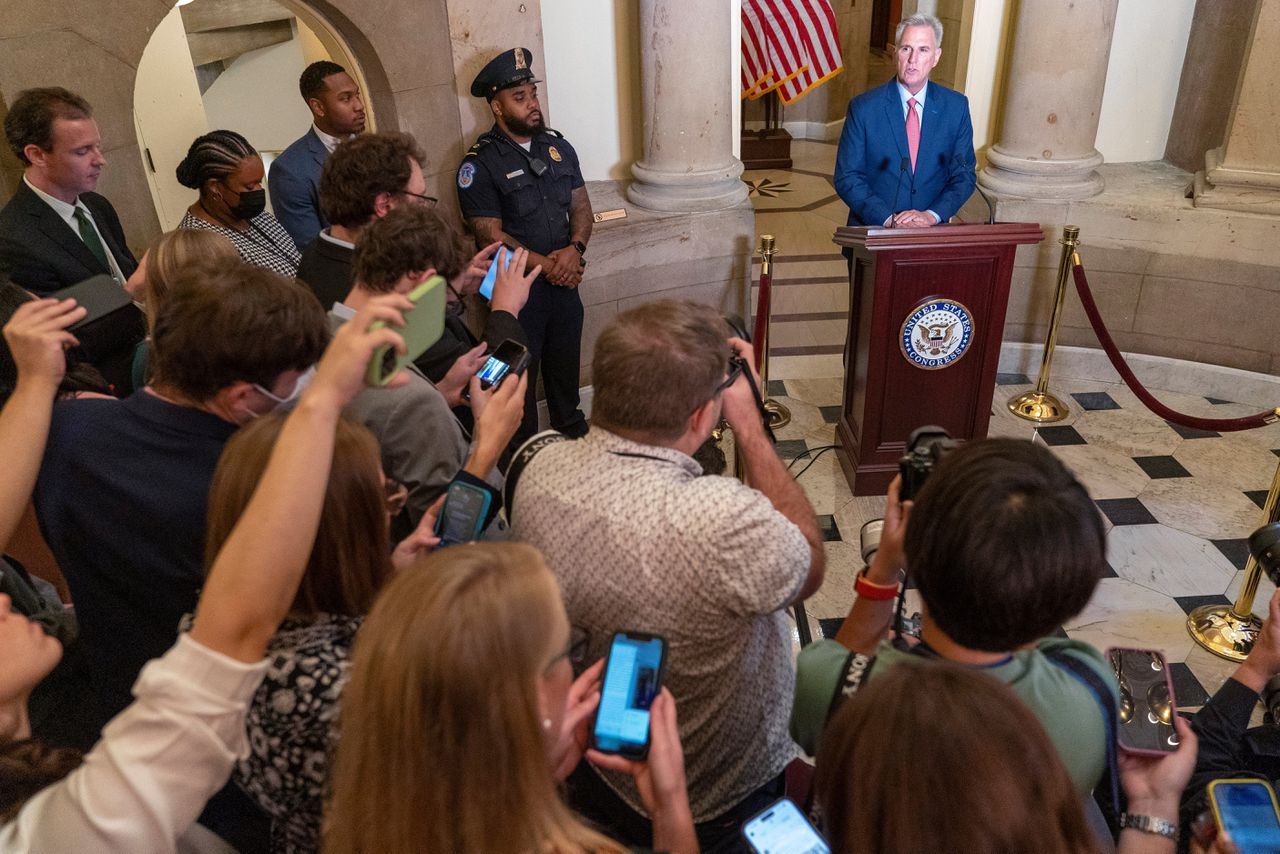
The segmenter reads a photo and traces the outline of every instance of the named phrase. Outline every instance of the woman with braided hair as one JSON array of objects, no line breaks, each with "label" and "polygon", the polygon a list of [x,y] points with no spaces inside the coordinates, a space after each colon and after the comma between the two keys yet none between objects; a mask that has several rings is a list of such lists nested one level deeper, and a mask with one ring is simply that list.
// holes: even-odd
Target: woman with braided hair
[{"label": "woman with braided hair", "polygon": [[263,187],[264,167],[260,156],[243,136],[233,131],[216,129],[195,139],[176,171],[177,179],[182,185],[199,191],[199,199],[189,207],[178,227],[182,229],[207,229],[221,234],[230,240],[246,263],[267,268],[289,277],[295,276],[300,257],[292,239],[272,214],[266,210],[266,195]]}]

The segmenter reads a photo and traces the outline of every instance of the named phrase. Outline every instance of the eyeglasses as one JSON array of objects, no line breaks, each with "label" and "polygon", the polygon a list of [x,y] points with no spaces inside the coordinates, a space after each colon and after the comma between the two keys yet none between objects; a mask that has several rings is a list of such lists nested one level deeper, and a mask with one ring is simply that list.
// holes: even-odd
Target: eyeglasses
[{"label": "eyeglasses", "polygon": [[434,207],[438,202],[438,198],[405,190],[397,190],[396,193],[418,199],[425,207]]},{"label": "eyeglasses", "polygon": [[397,516],[403,509],[407,503],[408,491],[405,485],[387,476],[384,480],[385,504],[387,512],[392,517]]},{"label": "eyeglasses", "polygon": [[314,364],[299,375],[293,389],[287,397],[280,397],[258,383],[253,383],[252,387],[278,405],[284,405],[297,399],[313,378],[316,372]]},{"label": "eyeglasses", "polygon": [[714,396],[723,392],[732,386],[743,373],[746,367],[746,361],[739,356],[735,354],[730,356],[728,373],[726,379],[718,385],[713,394]]},{"label": "eyeglasses", "polygon": [[581,670],[587,655],[590,638],[590,634],[587,630],[577,626],[571,626],[570,638],[564,651],[553,657],[544,670],[548,671],[556,665],[560,660],[568,658],[574,671],[577,672]]}]

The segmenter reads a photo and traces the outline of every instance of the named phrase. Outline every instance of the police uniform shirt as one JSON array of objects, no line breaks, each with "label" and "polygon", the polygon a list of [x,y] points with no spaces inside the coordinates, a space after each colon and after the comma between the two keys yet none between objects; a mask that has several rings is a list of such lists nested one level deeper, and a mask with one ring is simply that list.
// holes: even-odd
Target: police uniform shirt
[{"label": "police uniform shirt", "polygon": [[[457,185],[460,208],[464,218],[491,217],[500,219],[503,231],[532,251],[544,255],[568,245],[570,240],[569,214],[572,191],[584,185],[576,152],[564,138],[549,130],[533,136],[528,154],[496,127],[481,137],[465,155],[457,173]],[[530,166],[530,158],[541,160],[549,169],[540,177],[535,176]]]}]

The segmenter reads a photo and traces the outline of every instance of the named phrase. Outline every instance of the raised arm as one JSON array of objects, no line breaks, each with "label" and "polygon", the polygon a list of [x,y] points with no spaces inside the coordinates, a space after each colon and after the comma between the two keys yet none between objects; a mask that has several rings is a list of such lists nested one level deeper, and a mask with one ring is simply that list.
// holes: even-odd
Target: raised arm
[{"label": "raised arm", "polygon": [[[813,508],[800,485],[782,463],[764,430],[760,414],[746,377],[741,377],[734,385],[724,391],[723,414],[733,431],[736,451],[744,462],[745,482],[768,498],[776,510],[799,528],[810,548],[809,574],[794,601],[802,601],[820,588],[824,577],[825,553],[822,537]],[[755,369],[751,345],[737,338],[730,338],[729,343],[746,362],[758,387],[760,379]]]},{"label": "raised arm", "polygon": [[342,409],[363,387],[366,368],[374,350],[383,343],[404,351],[403,338],[389,327],[368,331],[371,322],[378,319],[404,326],[402,312],[412,310],[412,303],[403,295],[391,294],[372,299],[352,320],[342,326],[327,349],[310,384],[287,419],[258,487],[212,566],[197,609],[191,637],[203,646],[243,662],[260,661],[266,646],[292,602],[313,545],[331,467],[335,426]]},{"label": "raised arm", "polygon": [[[888,590],[897,587],[905,567],[903,543],[912,502],[899,503],[901,476],[891,482],[888,493],[881,542],[870,567],[866,570],[865,581],[876,587]],[[836,641],[851,651],[870,654],[888,634],[896,602],[893,597],[875,599],[857,595],[836,636]]]},{"label": "raised arm", "polygon": [[0,413],[0,448],[4,449],[6,471],[0,482],[0,551],[7,547],[29,502],[40,467],[51,419],[52,405],[66,370],[65,349],[79,342],[66,328],[85,316],[86,310],[71,299],[59,300],[46,298],[32,301],[20,306],[2,331],[18,371],[16,388]]}]

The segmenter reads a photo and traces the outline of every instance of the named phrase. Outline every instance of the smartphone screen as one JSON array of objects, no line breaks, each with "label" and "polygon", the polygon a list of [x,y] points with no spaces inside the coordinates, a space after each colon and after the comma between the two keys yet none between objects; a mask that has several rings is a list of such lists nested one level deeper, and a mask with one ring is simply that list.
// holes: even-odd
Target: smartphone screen
[{"label": "smartphone screen", "polygon": [[647,756],[649,740],[650,707],[660,688],[661,673],[665,655],[665,641],[660,637],[638,633],[620,632],[614,635],[609,654],[593,734],[595,746],[601,751],[635,757]]},{"label": "smartphone screen", "polygon": [[1172,721],[1176,712],[1168,667],[1164,654],[1156,650],[1116,648],[1108,651],[1108,657],[1120,686],[1119,724],[1118,739],[1120,747],[1128,751],[1147,754],[1175,752],[1180,744]]},{"label": "smartphone screen", "polygon": [[481,382],[481,387],[487,389],[496,385],[511,371],[513,366],[520,361],[520,357],[527,353],[527,348],[512,339],[506,339],[490,355],[477,374]]},{"label": "smartphone screen", "polygon": [[744,836],[757,854],[830,854],[830,848],[793,802],[783,798],[748,821],[743,828]]},{"label": "smartphone screen", "polygon": [[1219,825],[1233,841],[1241,854],[1257,854],[1280,851],[1280,818],[1277,814],[1275,798],[1270,786],[1259,780],[1217,780],[1210,784],[1209,791]]},{"label": "smartphone screen", "polygon": [[490,501],[490,496],[482,490],[462,483],[453,483],[449,488],[436,524],[435,532],[441,539],[440,547],[472,541],[479,535]]},{"label": "smartphone screen", "polygon": [[499,269],[499,263],[506,258],[510,258],[513,253],[504,245],[497,250],[478,291],[481,296],[488,301],[492,301],[493,289]]}]

